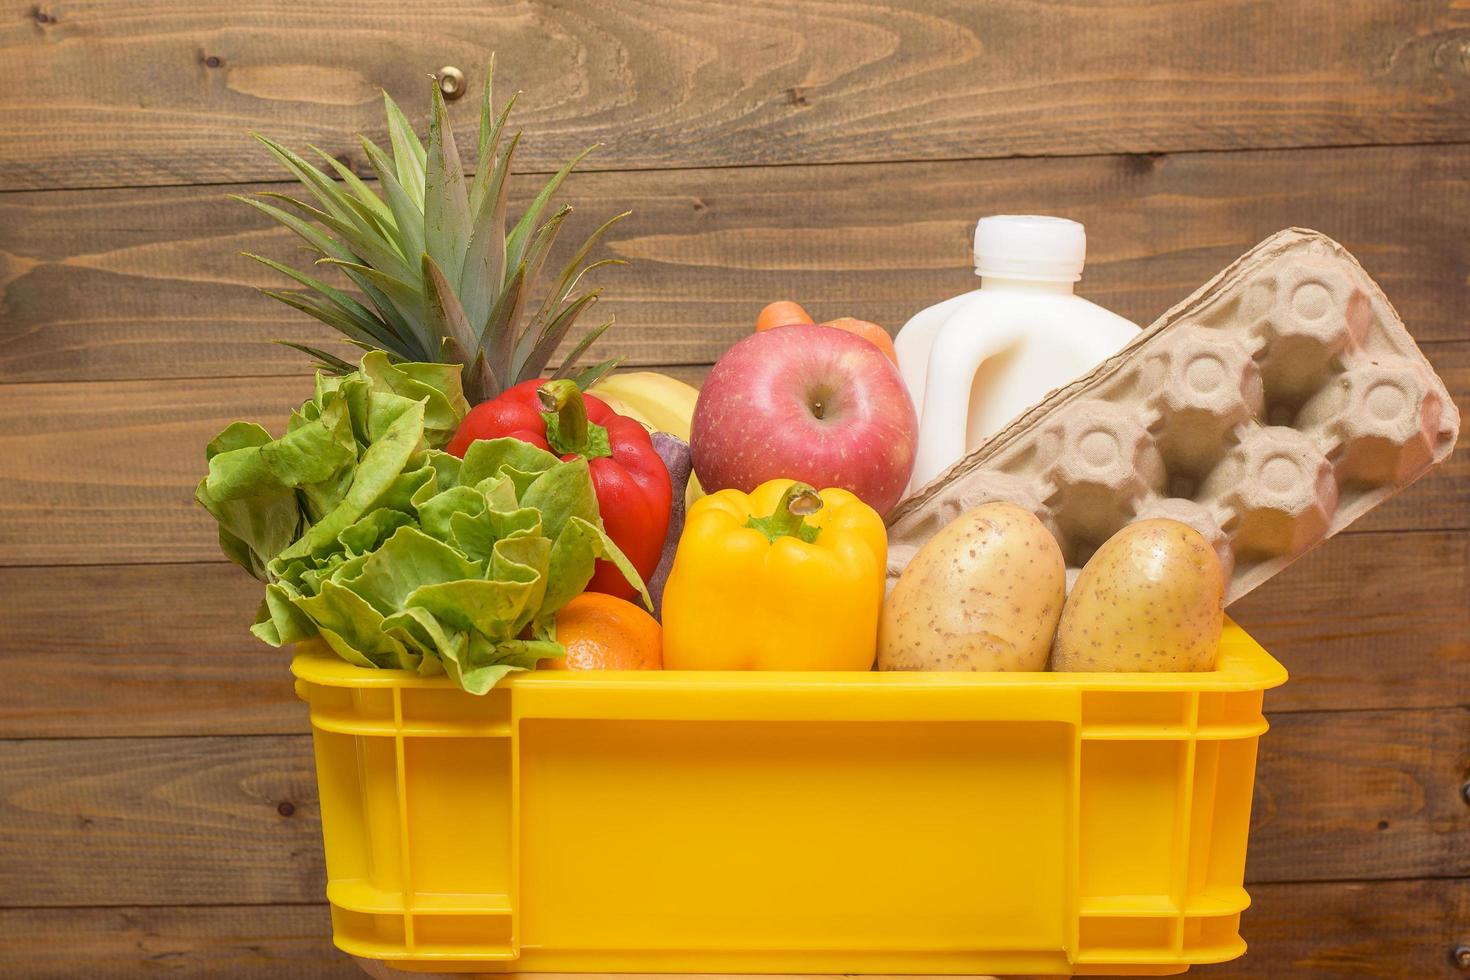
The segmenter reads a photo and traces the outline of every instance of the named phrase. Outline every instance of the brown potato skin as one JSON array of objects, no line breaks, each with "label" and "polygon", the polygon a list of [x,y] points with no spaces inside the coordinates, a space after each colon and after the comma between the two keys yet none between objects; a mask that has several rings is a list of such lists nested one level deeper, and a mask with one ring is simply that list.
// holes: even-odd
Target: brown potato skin
[{"label": "brown potato skin", "polygon": [[976,506],[947,525],[915,555],[884,602],[879,628],[877,668],[883,670],[969,671],[1032,671],[1044,669],[1065,597],[1065,561],[1055,538],[1033,514],[1013,504],[997,502]]},{"label": "brown potato skin", "polygon": [[1064,607],[1052,654],[1053,671],[1145,672],[1206,671],[1214,669],[1223,622],[1224,576],[1218,556],[1199,533],[1181,522],[1153,518],[1124,527],[1105,542],[1081,570]]}]

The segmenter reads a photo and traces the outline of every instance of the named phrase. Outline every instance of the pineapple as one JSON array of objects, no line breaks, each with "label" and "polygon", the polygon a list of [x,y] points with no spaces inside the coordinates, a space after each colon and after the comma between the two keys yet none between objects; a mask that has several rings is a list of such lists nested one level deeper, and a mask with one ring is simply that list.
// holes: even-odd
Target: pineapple
[{"label": "pineapple", "polygon": [[[586,261],[597,240],[627,212],[607,220],[580,245],[534,312],[527,299],[571,208],[565,205],[543,218],[559,185],[592,148],[585,149],[553,176],[506,234],[508,177],[519,131],[502,147],[502,131],[516,97],[512,96],[497,116],[492,109],[492,85],[488,76],[480,104],[479,170],[467,183],[437,83],[434,87],[428,147],[421,142],[394,101],[384,93],[392,155],[364,136],[361,143],[379,182],[377,193],[334,157],[312,146],[341,182],[272,139],[257,137],[315,198],[317,207],[276,192],[238,198],[290,228],[318,255],[317,264],[338,267],[361,293],[356,297],[300,270],[258,255],[248,255],[307,288],[262,291],[340,331],[350,342],[366,350],[381,349],[403,361],[436,361],[461,365],[464,391],[471,404],[487,400],[519,382],[540,376],[578,319],[599,298],[597,288],[572,296],[588,271],[621,260]],[[574,375],[578,358],[614,323],[610,318],[582,334],[551,376],[572,377],[584,388],[611,371],[621,359],[605,361]],[[354,367],[328,351],[284,341],[337,373]]]}]

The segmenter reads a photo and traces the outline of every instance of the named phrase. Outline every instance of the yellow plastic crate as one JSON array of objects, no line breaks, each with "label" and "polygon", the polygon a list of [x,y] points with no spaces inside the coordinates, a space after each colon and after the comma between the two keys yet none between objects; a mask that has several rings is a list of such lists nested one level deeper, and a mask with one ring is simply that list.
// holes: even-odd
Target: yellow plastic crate
[{"label": "yellow plastic crate", "polygon": [[1249,900],[1242,885],[1263,691],[1285,681],[1285,670],[1234,623],[1227,623],[1217,671],[1199,674],[532,672],[515,676],[482,698],[463,694],[444,679],[356,668],[321,647],[300,649],[293,663],[299,694],[310,703],[335,942],[343,951],[409,970],[499,972],[945,974],[1169,974],[1242,954],[1239,919]]}]

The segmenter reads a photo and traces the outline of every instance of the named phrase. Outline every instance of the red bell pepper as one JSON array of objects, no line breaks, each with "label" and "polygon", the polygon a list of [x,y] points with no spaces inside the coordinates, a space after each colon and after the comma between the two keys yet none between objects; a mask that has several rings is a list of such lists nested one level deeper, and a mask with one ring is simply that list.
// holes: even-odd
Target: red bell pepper
[{"label": "red bell pepper", "polygon": [[[647,583],[659,562],[671,514],[672,488],[667,468],[653,447],[649,434],[639,422],[617,414],[597,397],[581,393],[571,380],[544,381],[532,380],[514,386],[492,400],[479,404],[466,415],[446,449],[461,458],[474,440],[512,437],[554,452],[566,461],[580,455],[587,458],[605,531]],[[637,592],[611,562],[599,560],[587,589],[633,600]]]}]

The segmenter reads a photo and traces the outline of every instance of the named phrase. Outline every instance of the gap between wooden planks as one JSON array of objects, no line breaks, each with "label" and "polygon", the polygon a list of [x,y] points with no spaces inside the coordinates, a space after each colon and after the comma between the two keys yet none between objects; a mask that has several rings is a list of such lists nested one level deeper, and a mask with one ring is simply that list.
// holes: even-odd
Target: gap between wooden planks
[{"label": "gap between wooden planks", "polygon": [[[1074,216],[1089,227],[1089,260],[1079,292],[1145,325],[1267,235],[1289,225],[1313,227],[1342,241],[1380,282],[1420,341],[1470,340],[1464,274],[1470,255],[1461,217],[1470,211],[1470,145],[1342,150],[1222,153],[883,165],[576,174],[563,198],[576,209],[562,232],[560,255],[612,213],[633,209],[596,253],[631,263],[593,274],[606,291],[588,321],[615,314],[620,322],[588,357],[628,355],[632,364],[707,364],[750,330],[759,307],[772,299],[797,298],[819,319],[853,314],[895,330],[918,309],[974,287],[969,244],[975,218],[986,213],[1039,211]],[[308,373],[301,355],[268,342],[277,337],[326,342],[331,331],[255,291],[290,283],[237,253],[249,250],[297,264],[305,258],[292,234],[225,194],[261,189],[262,184],[224,187],[0,194],[0,382],[226,377]],[[537,180],[516,183],[519,202],[537,189]]]},{"label": "gap between wooden planks", "polygon": [[[477,93],[492,49],[499,54],[501,95],[524,88],[517,121],[531,130],[520,165],[547,173],[589,143],[603,142],[590,166],[615,169],[1255,148],[1441,141],[1470,139],[1470,83],[1461,67],[1470,15],[1451,0],[1200,4],[878,3],[719,2],[606,4],[581,0],[542,10],[493,6],[419,7],[406,17],[399,5],[383,2],[303,4],[265,0],[249,10],[154,0],[123,5],[77,0],[63,4],[11,3],[12,24],[0,37],[0,134],[6,146],[0,189],[224,182],[268,178],[276,169],[242,134],[256,130],[362,161],[355,133],[384,134],[379,88],[387,88],[422,129],[428,101],[428,72],[457,65]],[[477,110],[473,96],[452,104],[451,117],[467,133]]]}]

